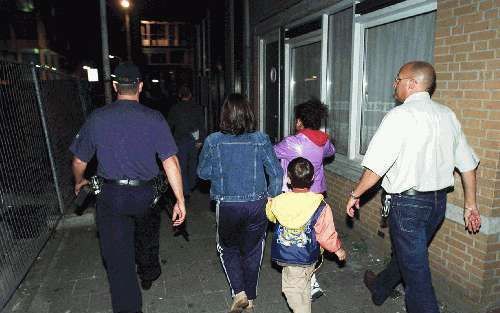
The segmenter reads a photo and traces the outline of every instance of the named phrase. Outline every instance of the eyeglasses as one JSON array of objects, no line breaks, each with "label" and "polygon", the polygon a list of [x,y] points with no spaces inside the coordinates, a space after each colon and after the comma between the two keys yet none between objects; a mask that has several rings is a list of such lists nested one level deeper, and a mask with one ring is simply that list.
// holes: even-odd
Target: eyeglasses
[{"label": "eyeglasses", "polygon": [[400,78],[399,76],[396,76],[394,79],[394,83],[399,84],[399,82],[406,79],[410,79],[415,80],[411,77]]}]

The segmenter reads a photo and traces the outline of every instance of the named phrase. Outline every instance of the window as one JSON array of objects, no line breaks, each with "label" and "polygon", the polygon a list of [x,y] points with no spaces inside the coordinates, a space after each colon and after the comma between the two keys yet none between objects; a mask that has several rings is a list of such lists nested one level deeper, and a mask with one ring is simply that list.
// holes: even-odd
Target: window
[{"label": "window", "polygon": [[393,79],[402,65],[411,60],[433,61],[435,24],[437,4],[435,0],[407,0],[364,14],[355,14],[352,2],[342,1],[325,10],[323,14],[321,30],[315,30],[295,37],[285,38],[284,55],[285,64],[284,108],[282,126],[284,136],[293,133],[294,127],[293,106],[312,97],[324,100],[329,108],[329,118],[325,125],[333,138],[337,153],[336,161],[329,166],[337,172],[350,178],[360,174],[361,168],[359,163],[366,151],[372,137],[386,113],[396,105],[393,95]]},{"label": "window", "polygon": [[141,21],[141,32],[142,42],[143,46],[167,46],[167,35],[166,31],[167,23],[165,22],[145,21]]},{"label": "window", "polygon": [[361,119],[361,140],[359,153],[364,155],[370,141],[386,113],[396,105],[393,95],[392,84],[395,76],[402,65],[412,60],[423,60],[433,63],[435,15],[435,11],[419,15],[372,27],[366,28],[364,32],[365,43],[364,48],[365,59],[364,64],[365,71],[363,77],[365,84],[362,102]]},{"label": "window", "polygon": [[322,48],[320,31],[314,31],[289,39],[285,44],[285,62],[286,66],[285,79],[288,83],[285,89],[285,105],[284,114],[286,121],[284,127],[284,136],[295,133],[294,108],[295,106],[312,98],[321,99],[321,91],[322,67],[321,56]]},{"label": "window", "polygon": [[292,107],[313,98],[320,99],[320,91],[321,83],[320,85],[321,63],[321,42],[316,42],[306,45],[297,47],[292,49],[292,70],[291,103]]},{"label": "window", "polygon": [[331,138],[333,139],[337,153],[347,155],[348,151],[349,133],[349,115],[351,91],[351,64],[352,42],[352,25],[353,9],[348,9],[329,16],[328,62],[327,83],[327,103],[329,106],[329,119],[327,124],[330,131]]},{"label": "window", "polygon": [[347,158],[361,160],[373,136],[385,114],[396,105],[393,95],[393,79],[402,65],[411,60],[423,60],[433,63],[436,1],[428,0],[421,1],[406,1],[372,12],[362,15],[356,15],[352,24],[354,28],[352,44],[352,76],[348,147],[347,152]]}]

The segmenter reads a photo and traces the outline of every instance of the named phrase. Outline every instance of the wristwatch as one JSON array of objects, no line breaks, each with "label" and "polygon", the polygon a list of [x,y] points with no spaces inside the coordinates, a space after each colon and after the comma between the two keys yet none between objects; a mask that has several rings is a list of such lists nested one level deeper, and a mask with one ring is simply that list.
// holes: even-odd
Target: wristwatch
[{"label": "wristwatch", "polygon": [[361,197],[356,195],[355,195],[354,191],[351,191],[349,195],[352,199],[357,200]]}]

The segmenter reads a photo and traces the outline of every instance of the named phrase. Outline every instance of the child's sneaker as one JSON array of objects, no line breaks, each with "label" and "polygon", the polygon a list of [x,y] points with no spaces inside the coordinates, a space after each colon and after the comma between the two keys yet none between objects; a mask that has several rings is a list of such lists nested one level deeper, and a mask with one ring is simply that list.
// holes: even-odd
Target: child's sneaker
[{"label": "child's sneaker", "polygon": [[311,300],[313,301],[321,297],[324,293],[316,279],[316,277],[314,273],[313,276],[311,278]]}]

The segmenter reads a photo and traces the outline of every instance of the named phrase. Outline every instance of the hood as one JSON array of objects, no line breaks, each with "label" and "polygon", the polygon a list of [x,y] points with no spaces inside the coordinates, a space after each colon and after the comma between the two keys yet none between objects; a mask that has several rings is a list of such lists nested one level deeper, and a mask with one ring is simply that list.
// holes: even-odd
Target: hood
[{"label": "hood", "polygon": [[299,133],[303,134],[310,140],[315,144],[318,146],[323,146],[327,143],[328,139],[328,135],[325,133],[319,130],[314,130],[306,128],[301,130],[300,129]]},{"label": "hood", "polygon": [[272,199],[268,204],[272,212],[280,224],[288,228],[297,229],[307,223],[318,207],[323,199],[323,195],[311,192],[300,193],[292,192],[286,192]]}]

